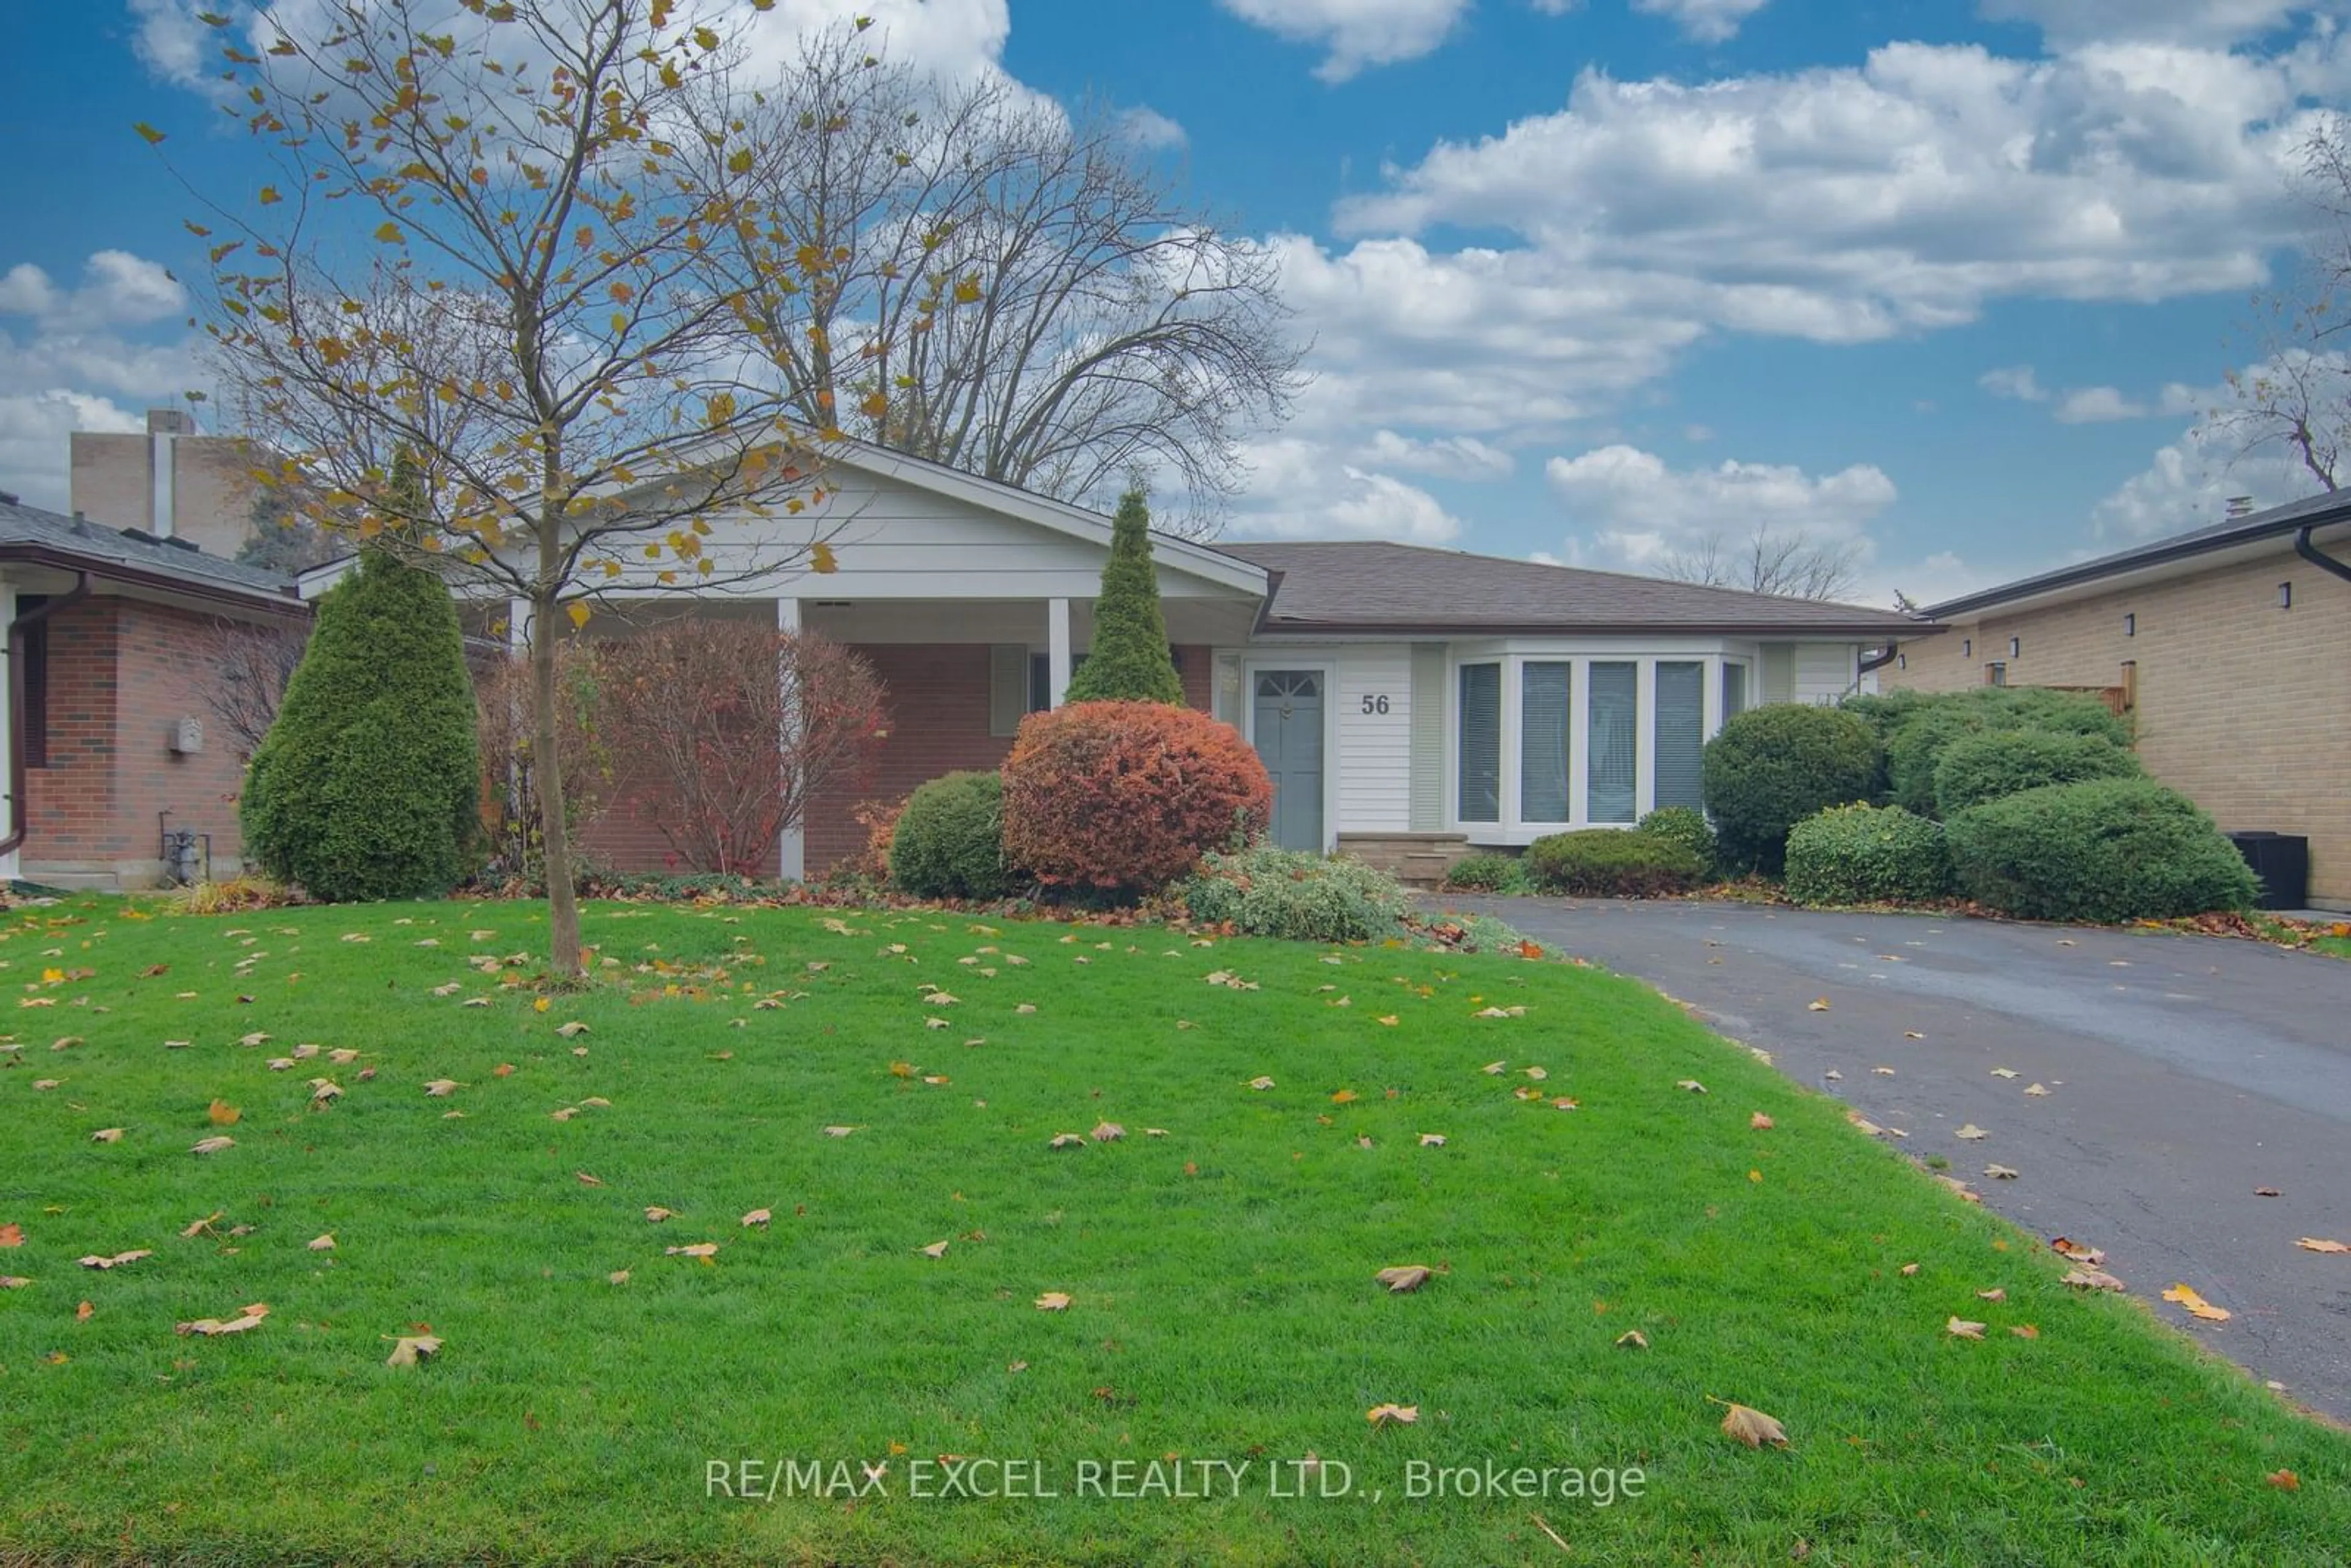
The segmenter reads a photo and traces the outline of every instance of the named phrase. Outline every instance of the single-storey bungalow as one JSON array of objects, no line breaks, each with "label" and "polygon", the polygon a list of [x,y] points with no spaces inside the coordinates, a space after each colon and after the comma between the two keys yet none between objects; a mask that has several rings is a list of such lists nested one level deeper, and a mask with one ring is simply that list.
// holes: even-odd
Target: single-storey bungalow
[{"label": "single-storey bungalow", "polygon": [[2317,907],[2351,910],[2351,502],[2338,493],[2274,508],[2065,566],[1929,607],[1939,633],[1928,642],[1904,640],[1882,675],[1887,686],[1941,692],[1981,685],[2078,687],[2105,692],[2134,718],[2137,752],[2152,775],[2192,798],[2231,832],[2270,833],[2307,840],[2307,902]]},{"label": "single-storey bungalow", "polygon": [[246,758],[210,720],[207,664],[221,625],[301,626],[311,614],[288,579],[207,554],[189,540],[113,528],[36,508],[0,494],[0,625],[5,625],[5,714],[0,716],[0,777],[6,789],[5,821],[0,821],[0,878],[71,886],[131,887],[239,869],[236,803]]},{"label": "single-storey bungalow", "polygon": [[[1915,616],[1383,542],[1205,544],[1162,535],[1154,544],[1165,622],[1188,703],[1239,727],[1277,781],[1272,836],[1285,846],[1350,852],[1426,877],[1471,845],[1517,846],[1565,828],[1630,824],[1656,806],[1699,804],[1698,752],[1728,715],[1761,702],[1830,702],[1874,685],[1873,669],[1893,641],[1927,630]],[[835,572],[706,588],[690,601],[627,585],[598,601],[586,634],[620,636],[663,612],[742,617],[821,632],[862,653],[888,686],[891,729],[877,773],[862,789],[816,800],[778,854],[783,875],[816,874],[863,848],[857,803],[898,798],[942,772],[999,765],[1025,714],[1058,705],[1087,647],[1111,524],[1093,511],[876,447],[849,444],[828,456]],[[590,857],[615,869],[661,870],[670,852],[656,822],[615,809],[587,833]],[[481,602],[465,607],[474,631],[524,632],[522,606]],[[712,553],[756,551],[762,522],[715,523]],[[305,597],[322,591],[342,570],[332,564],[302,579]]]}]

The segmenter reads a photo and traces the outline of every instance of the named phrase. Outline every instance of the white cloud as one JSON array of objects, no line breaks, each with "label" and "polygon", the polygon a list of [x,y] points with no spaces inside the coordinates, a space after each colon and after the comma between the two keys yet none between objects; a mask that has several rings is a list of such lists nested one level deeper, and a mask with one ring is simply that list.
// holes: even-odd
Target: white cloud
[{"label": "white cloud", "polygon": [[2140,39],[2220,46],[2264,36],[2288,24],[2297,14],[2326,14],[2339,8],[2325,0],[2314,5],[2309,0],[1982,0],[1979,9],[1987,19],[2022,21],[2040,26],[2051,42],[2061,45],[2101,40]]},{"label": "white cloud", "polygon": [[1422,440],[1383,428],[1364,447],[1359,456],[1368,465],[1461,480],[1491,480],[1508,477],[1516,468],[1511,454],[1467,435]]},{"label": "white cloud", "polygon": [[183,311],[188,302],[185,289],[163,266],[120,250],[108,249],[94,253],[85,264],[83,282],[69,293],[57,286],[42,268],[28,263],[19,264],[0,277],[0,316],[31,317],[44,330],[68,331],[93,328],[147,325]]},{"label": "white cloud", "polygon": [[1147,150],[1178,149],[1186,145],[1187,138],[1183,127],[1173,119],[1147,106],[1135,106],[1121,112],[1118,117],[1119,123],[1132,140]]},{"label": "white cloud", "polygon": [[2105,384],[2070,390],[2060,402],[2054,412],[2055,420],[2067,423],[2101,423],[2144,418],[2156,412],[2146,405],[2131,402],[2116,388]]},{"label": "white cloud", "polygon": [[1803,534],[1816,543],[1856,543],[1865,553],[1873,549],[1865,527],[1896,500],[1896,486],[1881,469],[1865,463],[1817,478],[1794,466],[1727,461],[1712,467],[1676,470],[1656,455],[1620,443],[1548,461],[1544,471],[1551,489],[1565,508],[1577,536],[1570,553],[1593,561],[1649,570],[1716,534],[1734,544],[1759,530],[1776,535]]},{"label": "white cloud", "polygon": [[1990,370],[1978,378],[1978,385],[1994,396],[2026,402],[2043,402],[2048,400],[2049,392],[2039,385],[2034,369],[2029,363]]},{"label": "white cloud", "polygon": [[1471,0],[1220,0],[1231,13],[1281,37],[1326,48],[1329,54],[1314,71],[1325,82],[1342,82],[1370,68],[1420,57],[1441,45]]},{"label": "white cloud", "polygon": [[69,506],[67,457],[70,435],[76,430],[134,432],[144,428],[141,419],[106,399],[78,392],[55,389],[41,392],[0,393],[0,488],[17,495],[26,503],[63,513]]},{"label": "white cloud", "polygon": [[2282,402],[2298,384],[2319,406],[2339,406],[2351,384],[2351,357],[2297,352],[2289,359],[2274,359],[2243,368],[2230,383],[2202,389],[2172,382],[2149,404],[2126,404],[2147,415],[2190,416],[2197,421],[2153,454],[2147,465],[2098,502],[2089,518],[2092,536],[2115,544],[2161,537],[2222,521],[2231,499],[2248,497],[2257,509],[2300,498],[2324,487],[2278,436],[2279,425],[2255,417],[2255,387],[2277,387]]},{"label": "white cloud", "polygon": [[1249,500],[1235,511],[1228,526],[1233,536],[1301,538],[1374,538],[1425,544],[1447,543],[1460,535],[1463,525],[1426,491],[1391,476],[1331,458],[1327,445],[1284,436],[1249,448],[1245,454],[1252,474]]},{"label": "white cloud", "polygon": [[1710,43],[1725,42],[1736,35],[1745,18],[1764,7],[1770,0],[1634,0],[1634,10],[1670,17],[1686,35],[1698,41]]}]

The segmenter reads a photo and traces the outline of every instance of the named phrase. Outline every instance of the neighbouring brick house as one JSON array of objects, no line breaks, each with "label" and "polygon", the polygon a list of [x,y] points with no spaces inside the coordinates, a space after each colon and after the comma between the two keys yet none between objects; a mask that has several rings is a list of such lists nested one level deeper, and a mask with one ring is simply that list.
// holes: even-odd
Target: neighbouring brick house
[{"label": "neighbouring brick house", "polygon": [[[1160,536],[1155,548],[1165,616],[1188,702],[1239,727],[1275,777],[1274,839],[1288,847],[1346,851],[1425,878],[1472,845],[1514,846],[1569,827],[1629,825],[1656,805],[1698,803],[1698,751],[1726,716],[1763,701],[1829,702],[1874,685],[1874,656],[1923,622],[1898,613],[1371,541],[1209,545]],[[940,773],[1000,764],[1025,714],[1058,705],[1092,638],[1092,610],[1111,534],[1109,519],[1083,508],[876,447],[846,444],[826,457],[836,572],[763,580],[746,567],[760,549],[806,536],[806,522],[712,518],[713,584],[690,599],[625,574],[597,600],[585,635],[621,638],[661,614],[736,617],[823,632],[868,657],[888,687],[889,736],[874,779],[816,802],[777,854],[781,874],[815,874],[864,847],[852,810],[860,800],[893,800]],[[656,821],[613,810],[584,835],[591,858],[617,870],[664,870],[672,854]],[[527,635],[526,605],[475,601],[461,611],[475,633]],[[302,576],[306,599],[338,580],[337,562]]]},{"label": "neighbouring brick house", "polygon": [[1903,643],[1882,675],[1885,685],[1941,692],[1985,684],[2110,689],[2134,719],[2138,755],[2154,776],[2191,797],[2230,831],[2273,831],[2309,839],[2309,900],[2322,908],[2351,909],[2351,502],[2336,495],[2273,509],[2046,572],[1930,607],[1938,633],[1929,641]]},{"label": "neighbouring brick house", "polygon": [[225,874],[241,863],[235,803],[246,759],[207,713],[203,650],[218,624],[300,626],[310,615],[288,580],[206,554],[186,539],[164,540],[35,508],[0,496],[0,623],[6,624],[7,711],[0,730],[0,772],[9,794],[5,828],[0,828],[0,878],[99,888],[152,885],[165,877],[164,831],[182,831],[208,838],[212,869]]}]

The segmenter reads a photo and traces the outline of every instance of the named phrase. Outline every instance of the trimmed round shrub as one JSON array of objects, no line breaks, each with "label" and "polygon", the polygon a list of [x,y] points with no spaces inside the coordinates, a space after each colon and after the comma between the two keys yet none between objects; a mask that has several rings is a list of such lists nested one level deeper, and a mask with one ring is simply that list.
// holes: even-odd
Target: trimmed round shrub
[{"label": "trimmed round shrub", "polygon": [[1858,804],[1832,808],[1796,825],[1788,837],[1784,892],[1798,904],[1830,904],[1921,900],[1943,895],[1949,884],[1949,865],[1942,824],[1894,807],[1883,808]]},{"label": "trimmed round shrub", "polygon": [[1782,869],[1788,831],[1796,824],[1827,808],[1865,800],[1873,792],[1878,767],[1878,744],[1867,722],[1838,708],[1774,703],[1732,716],[1703,750],[1702,781],[1707,810],[1714,821],[1719,859],[1729,868],[1776,874]]},{"label": "trimmed round shrub", "polygon": [[1525,866],[1519,858],[1503,853],[1479,852],[1468,854],[1455,862],[1447,873],[1442,884],[1447,891],[1496,893],[1524,891],[1529,883]]},{"label": "trimmed round shrub", "polygon": [[311,640],[289,683],[277,718],[252,759],[238,805],[246,852],[269,875],[330,903],[443,894],[473,871],[481,823],[475,700],[455,605],[443,580],[371,546],[362,550],[358,570],[320,599]]},{"label": "trimmed round shrub", "polygon": [[1212,852],[1202,858],[1198,870],[1179,886],[1178,895],[1192,921],[1228,925],[1240,934],[1320,942],[1363,942],[1400,936],[1412,905],[1408,893],[1389,874],[1355,860],[1260,846],[1228,853]]},{"label": "trimmed round shrub", "polygon": [[1952,863],[1961,892],[1992,909],[2026,918],[2103,922],[2166,918],[2252,907],[2257,882],[2238,851],[2191,800],[2147,779],[2115,779],[2043,787],[1988,802],[1958,814],[1945,826]]},{"label": "trimmed round shrub", "polygon": [[1701,881],[1705,871],[1695,853],[1680,843],[1623,830],[1596,828],[1552,835],[1536,840],[1525,852],[1524,862],[1529,879],[1541,891],[1587,896],[1646,897],[1687,892]]},{"label": "trimmed round shrub", "polygon": [[1681,844],[1690,850],[1706,871],[1710,873],[1717,860],[1716,832],[1700,810],[1690,807],[1671,806],[1656,809],[1639,820],[1635,831],[1646,836]]},{"label": "trimmed round shrub", "polygon": [[2100,779],[2139,777],[2143,772],[2135,756],[2102,736],[2036,729],[1991,730],[1956,740],[1944,748],[1935,771],[1935,796],[1938,811],[1946,820],[1972,806],[2044,786]]},{"label": "trimmed round shrub", "polygon": [[2094,695],[2029,687],[1983,687],[1924,698],[1896,717],[1886,743],[1886,779],[1891,802],[1920,815],[1936,813],[1936,772],[1945,750],[1959,741],[1981,733],[2027,729],[2101,737],[2118,747],[2127,747],[2131,740],[2130,726]]},{"label": "trimmed round shrub", "polygon": [[1202,712],[1172,705],[1108,701],[1071,704],[1026,717],[1003,768],[1005,857],[1050,887],[1128,897],[1158,894],[1190,871],[1207,852],[1240,849],[1262,835],[1270,819],[1272,785],[1260,760],[1237,730]]},{"label": "trimmed round shrub", "polygon": [[927,781],[911,794],[894,823],[888,853],[889,875],[899,890],[917,897],[990,900],[1005,896],[1012,880],[1003,854],[1003,783],[997,772],[958,771]]}]

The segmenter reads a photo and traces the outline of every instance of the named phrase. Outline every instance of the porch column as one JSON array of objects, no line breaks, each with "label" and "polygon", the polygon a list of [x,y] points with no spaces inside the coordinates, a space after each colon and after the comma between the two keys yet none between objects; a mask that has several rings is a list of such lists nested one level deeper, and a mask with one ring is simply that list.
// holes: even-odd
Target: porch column
[{"label": "porch column", "polygon": [[507,601],[507,641],[509,651],[518,654],[528,651],[531,616],[529,601],[522,598],[512,598]]},{"label": "porch column", "polygon": [[1071,637],[1070,619],[1070,601],[1066,598],[1053,598],[1048,601],[1049,706],[1057,708],[1064,704],[1071,671]]},{"label": "porch column", "polygon": [[[799,881],[805,876],[805,832],[804,817],[809,802],[803,798],[801,804],[803,821],[789,824],[778,835],[778,876],[786,881]],[[776,601],[778,631],[787,634],[798,633],[801,628],[800,601],[795,597],[780,597]],[[797,723],[797,696],[790,670],[782,671],[785,736],[782,742],[788,753],[790,747],[790,730]]]}]

